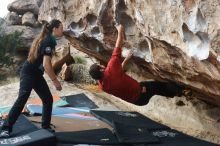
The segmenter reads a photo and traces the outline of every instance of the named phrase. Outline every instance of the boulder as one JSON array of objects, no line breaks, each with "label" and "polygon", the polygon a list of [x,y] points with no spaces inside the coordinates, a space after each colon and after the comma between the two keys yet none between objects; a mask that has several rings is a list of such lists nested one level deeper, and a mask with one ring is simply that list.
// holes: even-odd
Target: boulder
[{"label": "boulder", "polygon": [[27,50],[29,49],[33,41],[40,32],[41,30],[37,28],[35,28],[37,29],[26,26],[23,26],[13,25],[14,26],[10,26],[6,27],[5,32],[3,33],[8,34],[15,32],[16,31],[23,32],[21,36],[21,42],[22,42],[21,46],[18,47],[20,48],[17,48],[18,51]]},{"label": "boulder", "polygon": [[0,35],[1,37],[4,33],[5,28],[7,25],[5,19],[1,18],[0,19]]},{"label": "boulder", "polygon": [[163,1],[157,1],[153,0],[145,1],[121,0],[108,1],[108,0],[101,1],[91,0],[90,1],[82,0],[68,1],[56,0],[43,1],[39,16],[39,20],[50,20],[54,18],[59,18],[63,22],[66,33],[73,46],[77,49],[94,57],[104,64],[108,61],[115,44],[117,32],[113,24],[122,23],[125,27],[127,40],[124,45],[124,49],[123,55],[125,55],[127,50],[132,49],[134,53],[133,62],[130,71],[146,78],[163,81],[172,81],[190,88],[195,92],[195,96],[199,98],[207,101],[213,104],[220,105],[220,68],[218,64],[220,59],[217,53],[219,48],[218,38],[220,27],[219,23],[220,3],[218,0],[204,1],[197,1],[191,0],[183,1],[175,1],[171,0]]},{"label": "boulder", "polygon": [[5,20],[8,25],[21,25],[21,18],[17,13],[13,12],[9,12],[6,17]]},{"label": "boulder", "polygon": [[36,24],[36,19],[33,13],[29,12],[26,12],[22,17],[22,25],[29,26],[31,27],[35,25],[33,24]]},{"label": "boulder", "polygon": [[41,21],[46,21],[48,22],[54,18],[58,19],[63,22],[64,22],[65,18],[64,8],[63,1],[57,0],[50,1],[46,0],[44,0],[41,5],[39,12],[38,19],[41,23]]},{"label": "boulder", "polygon": [[8,5],[8,10],[11,12],[16,12],[20,15],[22,15],[26,13],[27,12],[31,12],[36,15],[38,15],[39,11],[39,6],[42,2],[42,0],[17,0],[13,2]]}]

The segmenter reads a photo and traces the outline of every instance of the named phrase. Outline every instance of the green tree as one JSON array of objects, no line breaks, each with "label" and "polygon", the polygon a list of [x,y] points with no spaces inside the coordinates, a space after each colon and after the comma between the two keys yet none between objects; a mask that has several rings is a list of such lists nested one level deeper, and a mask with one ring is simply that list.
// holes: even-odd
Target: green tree
[{"label": "green tree", "polygon": [[14,32],[9,34],[3,35],[0,36],[0,62],[6,64],[10,63],[10,59],[8,56],[4,56],[6,55],[6,53],[14,54],[16,50],[16,48],[20,47],[22,44],[21,40],[21,36],[23,32],[17,31]]}]

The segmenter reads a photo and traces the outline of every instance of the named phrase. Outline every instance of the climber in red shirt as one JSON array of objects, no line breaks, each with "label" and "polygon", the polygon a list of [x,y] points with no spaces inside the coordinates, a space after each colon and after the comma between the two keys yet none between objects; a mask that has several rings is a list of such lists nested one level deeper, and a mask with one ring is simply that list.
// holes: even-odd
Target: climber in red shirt
[{"label": "climber in red shirt", "polygon": [[123,70],[124,67],[127,62],[132,56],[132,52],[130,51],[128,55],[121,64],[121,55],[122,49],[121,49],[123,44],[125,35],[124,31],[124,27],[122,25],[118,25],[116,28],[118,32],[117,41],[110,60],[109,61],[106,67],[102,65],[97,64],[93,64],[90,68],[89,72],[92,78],[96,80],[98,80],[99,86],[103,91],[113,95],[122,99],[128,102],[133,103],[137,105],[144,105],[148,103],[150,98],[155,94],[159,95],[172,97],[175,96],[181,96],[182,94],[182,87],[174,83],[159,82],[155,81],[149,82],[138,82],[126,74]]}]

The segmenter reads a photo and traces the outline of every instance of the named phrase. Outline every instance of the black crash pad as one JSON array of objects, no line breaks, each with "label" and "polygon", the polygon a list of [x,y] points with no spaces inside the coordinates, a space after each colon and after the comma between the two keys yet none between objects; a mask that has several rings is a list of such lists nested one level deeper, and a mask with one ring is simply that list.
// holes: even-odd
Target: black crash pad
[{"label": "black crash pad", "polygon": [[99,144],[106,145],[118,145],[119,143],[116,137],[109,129],[104,128],[102,129],[98,129],[82,131],[72,132],[59,132],[55,133],[57,140],[59,143],[84,144],[92,144],[101,145]]},{"label": "black crash pad", "polygon": [[160,143],[156,144],[152,144],[138,145],[134,145],[137,146],[217,146],[219,145],[215,144],[198,139],[187,135],[182,133],[175,130],[152,130],[154,131],[150,131],[150,133],[157,137],[160,141]]},{"label": "black crash pad", "polygon": [[154,136],[150,133],[146,127],[147,126],[142,127],[144,126],[132,125],[127,125],[123,123],[115,122],[113,124],[115,133],[120,143],[129,144],[139,144],[154,143],[158,143],[159,141],[159,139]]},{"label": "black crash pad", "polygon": [[11,145],[18,146],[35,146],[44,145],[48,145],[48,144],[52,146],[56,144],[56,140],[54,135],[46,130],[37,128],[34,124],[29,121],[24,115],[20,115],[18,119],[13,127],[13,131],[10,138],[0,138],[0,146],[7,146]]},{"label": "black crash pad", "polygon": [[72,144],[60,143],[59,143],[58,142],[56,146],[129,146],[127,145],[97,145],[83,144],[76,145]]},{"label": "black crash pad", "polygon": [[13,127],[13,129],[11,134],[12,138],[14,136],[19,136],[29,133],[39,130],[40,129],[36,126],[23,115],[21,114]]},{"label": "black crash pad", "polygon": [[64,96],[60,98],[64,100],[70,105],[68,106],[80,108],[81,107],[88,107],[90,109],[94,109],[99,107],[92,101],[83,93],[79,94],[67,96]]},{"label": "black crash pad", "polygon": [[166,126],[156,122],[144,116],[137,112],[133,112],[115,111],[108,111],[94,110],[90,110],[91,115],[92,114],[99,119],[109,124],[113,127],[113,122],[118,122],[123,123],[127,125],[136,125],[145,127],[149,129],[170,129],[170,128]]}]

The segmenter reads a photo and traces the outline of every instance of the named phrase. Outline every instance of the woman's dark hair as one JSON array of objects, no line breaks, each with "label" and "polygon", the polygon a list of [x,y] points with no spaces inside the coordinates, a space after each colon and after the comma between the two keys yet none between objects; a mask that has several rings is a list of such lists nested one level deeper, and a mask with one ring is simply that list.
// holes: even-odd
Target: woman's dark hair
[{"label": "woman's dark hair", "polygon": [[28,56],[28,61],[32,63],[34,63],[34,62],[36,59],[38,55],[38,49],[40,45],[45,38],[48,34],[53,32],[53,28],[58,28],[60,25],[61,23],[62,22],[56,19],[54,19],[49,22],[50,23],[44,22],[45,24],[44,23],[41,33],[37,36],[39,37],[35,38],[31,46]]},{"label": "woman's dark hair", "polygon": [[90,68],[89,73],[93,79],[98,80],[102,79],[103,75],[103,73],[100,69],[102,68],[97,64],[96,63],[90,66]]},{"label": "woman's dark hair", "polygon": [[54,19],[52,20],[48,23],[46,23],[46,26],[49,32],[52,33],[53,32],[53,28],[58,28],[60,26],[61,22],[60,20]]}]

